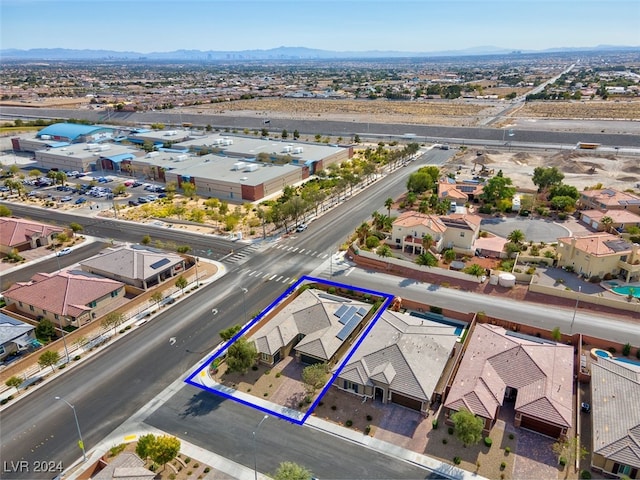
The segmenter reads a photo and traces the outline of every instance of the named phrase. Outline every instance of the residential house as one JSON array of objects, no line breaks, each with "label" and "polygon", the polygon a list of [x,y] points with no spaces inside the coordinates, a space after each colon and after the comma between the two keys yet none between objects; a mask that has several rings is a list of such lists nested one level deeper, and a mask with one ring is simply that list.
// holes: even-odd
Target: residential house
[{"label": "residential house", "polygon": [[40,320],[46,318],[56,324],[64,326],[71,325],[78,327],[99,316],[103,315],[125,303],[125,288],[124,283],[80,271],[61,271],[53,273],[37,273],[29,282],[18,282],[2,293],[8,305],[14,305],[17,311],[28,317]]},{"label": "residential house", "polygon": [[478,237],[480,231],[481,219],[479,216],[468,214],[451,214],[440,217],[441,222],[447,227],[444,233],[443,244],[443,249],[452,249],[458,253],[474,255],[475,251],[474,244]]},{"label": "residential house", "polygon": [[564,237],[558,238],[557,251],[557,265],[561,267],[570,267],[577,273],[589,278],[596,277],[604,278],[606,276],[621,277],[627,282],[640,281],[640,245],[629,243],[610,233],[596,233],[577,237]]},{"label": "residential house", "polygon": [[186,260],[181,256],[150,247],[137,245],[108,249],[101,253],[80,263],[82,270],[102,277],[109,278],[146,290],[182,273],[186,268]]},{"label": "residential house", "polygon": [[483,419],[486,434],[492,428],[498,418],[501,408],[513,408],[515,412],[515,426],[526,428],[557,438],[566,436],[572,425],[573,371],[574,354],[573,347],[507,330],[501,327],[487,324],[476,324],[465,353],[448,393],[444,405],[447,422],[455,411],[465,409]]},{"label": "residential house", "polygon": [[605,474],[634,479],[640,479],[640,365],[600,358],[591,363],[591,406],[592,444],[591,467]]},{"label": "residential house", "polygon": [[28,350],[30,347],[39,345],[35,337],[35,327],[15,319],[4,313],[0,312],[0,361],[3,361],[6,357],[19,351]]},{"label": "residential house", "polygon": [[438,200],[449,200],[454,201],[458,204],[465,204],[474,201],[483,192],[483,186],[478,180],[471,180],[458,182],[454,179],[445,176],[439,179],[438,186]]},{"label": "residential house", "polygon": [[114,480],[118,479],[137,480],[153,480],[158,475],[152,471],[145,468],[145,462],[133,452],[122,452],[109,462],[104,464],[100,459],[101,468],[99,472],[90,477],[93,480]]},{"label": "residential house", "polygon": [[[620,232],[624,231],[626,227],[633,226],[640,227],[640,215],[639,215],[627,210],[609,210],[605,211],[592,209],[593,210],[588,210],[580,211],[580,220],[592,228],[598,231],[610,231],[610,229],[614,229]],[[601,222],[607,216],[611,221],[609,224]]]},{"label": "residential house", "polygon": [[462,326],[451,325],[389,310],[385,310],[333,382],[336,387],[368,399],[374,399],[383,403],[395,403],[425,413],[433,399],[436,386],[448,361],[451,357]]},{"label": "residential house", "polygon": [[249,340],[255,342],[261,362],[270,365],[274,365],[293,352],[298,360],[305,364],[323,363],[332,363],[338,358],[343,346],[347,346],[366,325],[365,319],[372,305],[329,294],[317,289],[306,289],[250,336]]},{"label": "residential house", "polygon": [[0,252],[5,253],[9,253],[15,249],[19,252],[52,244],[55,236],[66,231],[64,228],[49,225],[24,219],[12,217],[2,217],[0,220]]},{"label": "residential house", "polygon": [[609,188],[605,189],[593,190],[587,190],[582,192],[578,202],[580,209],[595,209],[603,211],[614,210],[627,210],[633,213],[640,215],[640,196],[627,192],[622,192]]}]

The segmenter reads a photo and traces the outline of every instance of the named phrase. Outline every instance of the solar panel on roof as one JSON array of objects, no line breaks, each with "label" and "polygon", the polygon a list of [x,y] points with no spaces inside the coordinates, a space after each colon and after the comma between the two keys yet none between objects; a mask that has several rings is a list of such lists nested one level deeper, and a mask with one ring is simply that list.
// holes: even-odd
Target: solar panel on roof
[{"label": "solar panel on roof", "polygon": [[357,313],[363,317],[367,314],[368,310],[366,308],[362,307],[360,307]]},{"label": "solar panel on roof", "polygon": [[334,314],[336,316],[340,318],[342,317],[344,313],[349,309],[348,305],[341,305],[338,309]]},{"label": "solar panel on roof", "polygon": [[358,316],[359,315],[354,315],[351,319],[340,331],[336,336],[339,340],[344,341],[353,331],[359,324],[362,320],[362,317]]},{"label": "solar panel on roof", "polygon": [[343,315],[343,317],[338,321],[342,324],[345,325],[350,322],[355,315],[358,313],[354,312],[353,313],[345,315]]},{"label": "solar panel on roof", "polygon": [[164,258],[150,265],[150,268],[155,269],[157,269],[171,262],[170,261],[168,258]]},{"label": "solar panel on roof", "polygon": [[346,324],[352,315],[357,311],[357,307],[351,306],[350,306],[346,312],[341,316],[339,322],[342,324]]}]

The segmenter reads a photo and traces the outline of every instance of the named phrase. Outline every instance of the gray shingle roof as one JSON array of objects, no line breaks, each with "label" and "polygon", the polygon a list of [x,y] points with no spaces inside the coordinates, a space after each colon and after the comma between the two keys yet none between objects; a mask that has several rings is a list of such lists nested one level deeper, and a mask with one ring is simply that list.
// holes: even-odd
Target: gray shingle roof
[{"label": "gray shingle roof", "polygon": [[592,432],[593,452],[615,461],[640,469],[640,367],[602,358],[598,358],[597,362],[592,362],[591,370],[592,412]]},{"label": "gray shingle roof", "polygon": [[[178,255],[161,251],[151,248],[138,246],[134,247],[128,246],[124,246],[113,249],[110,249],[100,254],[81,262],[81,266],[89,269],[93,269],[108,273],[116,278],[143,280],[153,277],[161,272],[181,263],[184,259]],[[161,261],[164,261],[163,265],[159,268],[152,267]]]},{"label": "gray shingle roof", "polygon": [[455,327],[387,310],[382,315],[364,339],[348,363],[340,373],[339,378],[365,385],[372,385],[372,380],[388,385],[394,391],[424,400],[429,400],[444,368],[457,339]]}]

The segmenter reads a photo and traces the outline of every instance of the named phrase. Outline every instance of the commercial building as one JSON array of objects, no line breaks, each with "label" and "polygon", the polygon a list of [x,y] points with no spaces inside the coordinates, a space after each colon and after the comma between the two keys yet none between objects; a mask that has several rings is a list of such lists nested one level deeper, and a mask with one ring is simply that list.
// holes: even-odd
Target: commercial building
[{"label": "commercial building", "polygon": [[55,147],[49,147],[35,152],[35,159],[40,167],[46,170],[55,169],[62,171],[120,173],[122,169],[121,164],[132,161],[137,155],[142,156],[144,152],[125,146],[112,143],[83,143],[81,144],[67,144]]},{"label": "commercial building", "polygon": [[16,151],[33,152],[47,148],[57,148],[77,143],[98,142],[102,142],[112,139],[117,129],[110,127],[95,125],[89,125],[70,123],[58,123],[46,127],[41,130],[32,137],[16,137],[12,138],[12,148]]}]

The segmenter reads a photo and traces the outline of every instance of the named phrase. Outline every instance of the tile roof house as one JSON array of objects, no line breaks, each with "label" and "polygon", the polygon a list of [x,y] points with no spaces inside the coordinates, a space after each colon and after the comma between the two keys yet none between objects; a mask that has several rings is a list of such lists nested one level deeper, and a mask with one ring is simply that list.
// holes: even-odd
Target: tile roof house
[{"label": "tile roof house", "polygon": [[8,356],[19,351],[26,350],[33,346],[38,345],[34,333],[35,327],[31,325],[15,319],[4,313],[0,312],[0,362]]},{"label": "tile roof house", "polygon": [[[613,228],[619,231],[623,231],[627,227],[632,226],[636,226],[640,227],[640,215],[639,215],[627,210],[608,210],[604,211],[600,210],[585,210],[580,212],[580,220],[594,229],[598,231],[605,231],[609,228]],[[602,224],[602,218],[609,217],[612,221],[610,225]]]},{"label": "tile roof house", "polygon": [[595,209],[604,211],[611,210],[627,210],[640,215],[640,196],[627,192],[621,192],[617,190],[607,188],[596,190],[587,190],[582,192],[579,201],[579,207],[582,209]]},{"label": "tile roof house", "polygon": [[334,381],[334,386],[366,398],[373,398],[384,403],[396,403],[425,413],[433,399],[436,386],[448,361],[451,357],[458,338],[456,327],[406,314],[385,310]]},{"label": "tile roof house", "polygon": [[559,237],[557,247],[557,265],[561,267],[570,267],[577,273],[590,278],[596,276],[602,278],[606,275],[623,277],[627,283],[640,280],[640,245],[628,243],[619,237],[609,233],[596,233],[577,237]]},{"label": "tile roof house", "polygon": [[625,475],[632,479],[640,479],[640,366],[609,359],[599,358],[591,363],[591,398],[592,446],[591,467],[604,473],[619,476]]},{"label": "tile roof house", "polygon": [[294,351],[297,359],[308,364],[333,362],[343,345],[347,345],[366,325],[364,319],[371,308],[369,304],[325,293],[321,290],[307,289],[301,293],[272,318],[248,338],[255,343],[262,362],[269,365],[275,364]]},{"label": "tile roof house", "polygon": [[0,252],[9,253],[14,249],[22,251],[52,244],[53,239],[57,234],[65,232],[64,228],[52,226],[41,223],[14,217],[2,217],[0,220]]},{"label": "tile roof house", "polygon": [[440,177],[438,184],[438,197],[440,200],[444,200],[448,199],[463,204],[472,201],[480,195],[483,191],[483,185],[477,181],[467,181],[457,182],[456,180],[449,177]]},{"label": "tile roof house", "polygon": [[482,418],[487,432],[492,428],[504,403],[512,403],[515,413],[515,426],[526,428],[557,438],[565,436],[572,425],[573,364],[574,360],[573,347],[509,331],[497,326],[477,323],[444,404],[446,417],[463,408]]},{"label": "tile roof house", "polygon": [[181,273],[186,269],[186,261],[181,256],[156,249],[139,245],[124,246],[106,250],[99,254],[80,263],[81,269],[87,272],[116,280],[145,290]]},{"label": "tile roof house", "polygon": [[142,459],[135,454],[130,452],[122,452],[108,463],[96,474],[90,477],[93,480],[113,480],[117,479],[136,480],[151,480],[156,477],[156,473],[144,467],[145,463]]},{"label": "tile roof house", "polygon": [[37,273],[29,282],[18,282],[2,293],[8,305],[15,305],[16,310],[28,317],[36,319],[46,318],[56,324],[80,326],[99,316],[105,314],[126,302],[124,283],[76,270],[51,273]]}]

